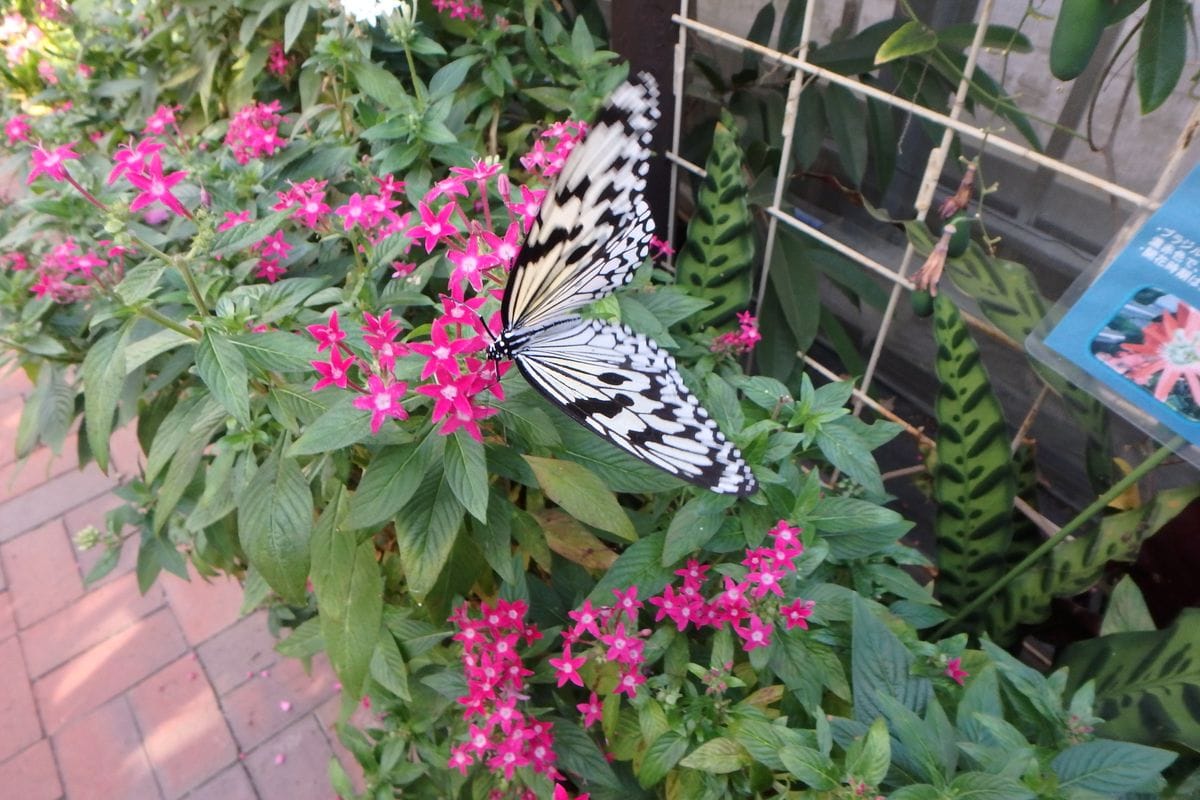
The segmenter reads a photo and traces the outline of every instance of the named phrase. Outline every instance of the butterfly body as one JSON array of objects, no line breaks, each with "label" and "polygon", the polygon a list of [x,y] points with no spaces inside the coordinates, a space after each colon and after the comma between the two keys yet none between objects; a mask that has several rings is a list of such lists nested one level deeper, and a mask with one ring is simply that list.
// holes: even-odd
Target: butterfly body
[{"label": "butterfly body", "polygon": [[511,271],[501,308],[502,330],[487,351],[488,359],[513,359],[526,381],[577,422],[645,462],[718,493],[746,495],[756,490],[758,484],[744,459],[684,383],[673,357],[650,339],[626,326],[578,316],[573,312],[627,284],[647,254],[654,224],[643,195],[648,167],[650,132],[657,117],[657,84],[645,73],[617,87],[586,138],[573,149],[545,200]]}]

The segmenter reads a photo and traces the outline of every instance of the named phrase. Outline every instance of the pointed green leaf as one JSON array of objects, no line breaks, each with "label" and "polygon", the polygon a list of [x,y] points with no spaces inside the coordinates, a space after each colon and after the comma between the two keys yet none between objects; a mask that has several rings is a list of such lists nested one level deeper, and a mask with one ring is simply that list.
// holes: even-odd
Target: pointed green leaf
[{"label": "pointed green leaf", "polygon": [[637,540],[637,536],[632,523],[614,495],[594,473],[577,463],[555,459],[525,456],[547,496],[575,518],[589,525],[615,534],[629,541]]},{"label": "pointed green leaf", "polygon": [[751,759],[745,748],[735,740],[727,737],[718,737],[703,743],[679,762],[680,766],[713,774],[724,774],[741,770],[750,765]]},{"label": "pointed green leaf", "polygon": [[938,44],[938,34],[920,21],[911,20],[906,22],[886,39],[876,52],[874,62],[877,66],[897,59],[926,53],[935,49]]},{"label": "pointed green leaf", "polygon": [[86,435],[94,458],[102,471],[107,472],[109,461],[109,442],[114,416],[126,375],[126,344],[129,328],[124,327],[110,332],[90,346],[82,365],[84,387],[84,407]]},{"label": "pointed green leaf", "polygon": [[1149,782],[1178,757],[1177,753],[1133,743],[1104,740],[1094,740],[1072,746],[1058,754],[1051,763],[1051,767],[1059,778],[1059,789],[1069,794],[1074,791],[1085,791],[1112,797],[1146,788]]},{"label": "pointed green leaf", "polygon": [[303,604],[310,561],[309,547],[313,524],[313,498],[308,484],[296,461],[273,453],[259,469],[241,496],[238,512],[239,537],[248,559],[271,587],[290,603]]},{"label": "pointed green leaf", "polygon": [[483,445],[460,428],[447,438],[444,459],[444,467],[447,482],[457,498],[474,518],[481,521],[487,521],[488,493],[488,473]]},{"label": "pointed green leaf", "polygon": [[1136,73],[1141,112],[1147,114],[1159,107],[1170,97],[1182,73],[1187,53],[1186,33],[1189,28],[1189,16],[1190,4],[1184,0],[1150,0],[1139,41],[1137,56]]},{"label": "pointed green leaf", "polygon": [[350,502],[350,511],[346,524],[349,529],[365,528],[383,522],[405,506],[419,487],[432,460],[437,458],[445,437],[431,433],[422,443],[406,443],[382,449],[372,459]]},{"label": "pointed green leaf", "polygon": [[217,400],[243,427],[250,427],[250,409],[249,404],[248,373],[244,357],[238,349],[224,334],[207,330],[196,350],[196,362],[199,375]]},{"label": "pointed green leaf", "polygon": [[716,533],[725,518],[725,511],[735,502],[733,497],[706,492],[691,499],[674,515],[668,528],[663,549],[662,562],[664,567],[673,565],[684,556],[703,547]]},{"label": "pointed green leaf", "polygon": [[453,493],[440,470],[435,470],[425,477],[413,499],[395,519],[397,543],[409,590],[417,600],[423,600],[434,586],[452,550],[464,518],[464,509]]}]

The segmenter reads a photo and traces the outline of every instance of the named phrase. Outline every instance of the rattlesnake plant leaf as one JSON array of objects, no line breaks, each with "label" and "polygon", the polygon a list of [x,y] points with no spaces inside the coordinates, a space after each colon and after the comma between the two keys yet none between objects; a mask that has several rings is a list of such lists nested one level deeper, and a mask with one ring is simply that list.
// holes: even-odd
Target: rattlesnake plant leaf
[{"label": "rattlesnake plant leaf", "polygon": [[[1098,528],[1059,545],[1031,569],[1018,577],[1001,592],[989,608],[995,631],[1012,630],[1017,624],[1038,624],[1049,615],[1051,599],[1058,597],[1069,597],[1079,594],[1092,586],[1101,578],[1108,563],[1113,561],[1128,562],[1135,560],[1141,543],[1177,515],[1200,494],[1200,484],[1157,492],[1149,504],[1103,518]],[[1196,698],[1200,702],[1200,689]]]},{"label": "rattlesnake plant leaf", "polygon": [[705,167],[707,174],[698,191],[696,214],[688,225],[687,238],[676,262],[677,280],[690,294],[710,301],[711,305],[695,314],[685,325],[689,330],[700,330],[707,327],[728,328],[734,326],[736,313],[748,308],[752,291],[752,270],[755,247],[752,219],[747,204],[748,187],[742,171],[743,157],[732,116],[726,111],[715,127],[712,147]]},{"label": "rattlesnake plant leaf", "polygon": [[1114,634],[1076,643],[1065,651],[1062,663],[1069,667],[1068,696],[1088,680],[1095,682],[1095,711],[1107,721],[1096,729],[1103,736],[1150,745],[1175,741],[1194,749],[1200,749],[1200,608],[1183,610],[1173,625],[1163,630]]},{"label": "rattlesnake plant leaf", "polygon": [[[934,470],[934,497],[938,505],[935,521],[939,573],[935,592],[952,614],[1003,575],[1012,531],[1012,508],[1016,487],[1004,418],[980,359],[979,352],[953,302],[943,294],[934,298],[934,333],[937,344],[936,371],[941,384],[934,408],[938,419],[937,460]],[[968,628],[978,628],[984,620],[979,613],[964,621]]]},{"label": "rattlesnake plant leaf", "polygon": [[[1006,554],[1006,567],[1012,568],[1045,540],[1041,532],[1028,516],[1014,507],[1012,511],[1012,539]],[[1037,506],[1037,479],[1033,443],[1027,440],[1020,444],[1011,457],[1016,485],[1016,495],[1036,510]],[[988,617],[987,630],[994,641],[1006,647],[1014,643],[1017,638],[1017,621],[1005,612],[1005,606],[993,603],[987,607]]]},{"label": "rattlesnake plant leaf", "polygon": [[[1019,263],[990,257],[978,243],[972,242],[962,257],[947,261],[946,272],[956,287],[976,300],[984,316],[1020,347],[1048,312],[1050,304],[1042,295],[1028,269]],[[1115,482],[1109,439],[1109,419],[1103,404],[1039,362],[1030,362],[1042,380],[1061,396],[1068,412],[1085,433],[1085,466],[1093,489],[1098,492],[1104,491]],[[924,223],[913,221],[906,223],[907,235],[920,252],[928,253],[934,247],[934,238]]]}]

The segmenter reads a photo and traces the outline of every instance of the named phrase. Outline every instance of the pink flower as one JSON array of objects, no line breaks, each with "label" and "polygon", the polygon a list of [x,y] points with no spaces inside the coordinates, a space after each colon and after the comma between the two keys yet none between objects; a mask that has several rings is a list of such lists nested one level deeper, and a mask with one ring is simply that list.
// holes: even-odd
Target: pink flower
[{"label": "pink flower", "polygon": [[56,85],[60,82],[58,76],[53,66],[49,61],[42,60],[37,63],[37,71],[40,77],[49,85]]},{"label": "pink flower", "polygon": [[630,621],[636,622],[637,616],[637,612],[643,607],[643,603],[637,599],[638,591],[637,586],[631,586],[623,592],[618,589],[612,589],[616,599],[616,607],[620,610],[624,612]]},{"label": "pink flower", "polygon": [[948,660],[945,670],[945,674],[961,686],[964,685],[964,679],[970,674],[961,668],[961,657],[953,658]]},{"label": "pink flower", "polygon": [[482,235],[485,243],[497,260],[501,264],[507,269],[511,268],[520,250],[521,226],[519,222],[513,222],[507,229],[503,237],[498,236],[490,231],[483,231]]},{"label": "pink flower", "polygon": [[371,430],[374,435],[378,432],[386,418],[406,419],[408,415],[401,403],[403,395],[407,389],[407,384],[401,380],[387,385],[380,377],[372,375],[368,380],[368,395],[355,398],[353,405],[357,408],[372,411]]},{"label": "pink flower", "polygon": [[411,228],[407,233],[408,237],[415,241],[420,238],[424,238],[424,245],[427,253],[432,251],[442,239],[455,235],[460,231],[450,221],[450,217],[458,210],[456,203],[448,203],[438,212],[434,213],[424,201],[418,204],[418,212],[422,223]]},{"label": "pink flower", "polygon": [[579,609],[568,612],[568,617],[576,622],[571,631],[576,638],[588,632],[593,636],[597,637],[601,636],[598,624],[599,617],[597,610],[593,608],[590,600],[585,600]]},{"label": "pink flower", "polygon": [[572,658],[570,648],[564,648],[562,658],[558,659],[552,658],[548,659],[549,663],[557,672],[557,686],[561,688],[567,683],[571,683],[581,687],[585,685],[578,671],[586,662],[586,657],[582,656]]},{"label": "pink flower", "polygon": [[287,192],[276,192],[279,202],[273,206],[273,210],[278,211],[293,209],[291,218],[300,220],[301,224],[311,229],[316,229],[330,211],[330,206],[324,203],[326,181],[309,180],[297,185]]},{"label": "pink flower", "polygon": [[331,310],[327,325],[311,325],[306,328],[310,335],[318,341],[317,353],[321,352],[327,348],[336,349],[336,345],[345,339],[346,333],[339,328],[338,315],[337,310]]},{"label": "pink flower", "polygon": [[165,147],[165,143],[152,139],[144,139],[137,142],[136,146],[132,144],[125,144],[119,147],[113,158],[115,163],[107,179],[107,183],[111,185],[124,173],[140,173],[146,170],[149,159]]},{"label": "pink flower", "polygon": [[313,361],[312,366],[323,377],[313,386],[312,391],[316,392],[328,386],[333,385],[343,389],[347,388],[349,368],[357,361],[353,355],[344,356],[339,349],[332,349],[329,362]]},{"label": "pink flower", "polygon": [[793,603],[786,605],[781,605],[779,611],[783,614],[785,626],[789,630],[796,627],[803,629],[808,629],[807,620],[811,615],[816,602],[809,600],[796,599]]},{"label": "pink flower", "polygon": [[279,259],[275,258],[261,258],[256,267],[256,277],[265,279],[270,283],[274,283],[281,277],[287,273],[287,269],[280,264]]},{"label": "pink flower", "polygon": [[167,131],[168,127],[173,126],[176,122],[176,117],[175,115],[176,107],[165,105],[160,105],[152,115],[148,118],[143,132],[149,135],[160,135]]},{"label": "pink flower", "polygon": [[494,254],[479,252],[479,238],[473,235],[469,238],[466,250],[451,249],[447,254],[448,259],[454,264],[454,269],[450,277],[451,289],[456,299],[463,299],[464,295],[463,283],[467,282],[476,293],[482,292],[484,273],[499,262]]},{"label": "pink flower", "polygon": [[545,194],[545,190],[533,190],[526,186],[521,186],[521,193],[522,199],[518,202],[510,205],[510,210],[521,220],[524,232],[528,233],[539,212]]},{"label": "pink flower", "polygon": [[67,180],[66,161],[79,159],[80,155],[73,150],[74,143],[70,143],[48,151],[41,145],[36,146],[32,153],[33,166],[27,178],[26,185],[31,185],[39,175],[44,174],[52,180],[58,182]]},{"label": "pink flower", "polygon": [[8,145],[11,146],[20,141],[28,142],[31,128],[26,115],[18,114],[6,121],[4,130],[8,140]]},{"label": "pink flower", "polygon": [[474,760],[468,751],[470,746],[465,743],[456,746],[451,749],[451,755],[448,764],[449,767],[459,770],[462,775],[466,775],[470,766],[474,764]]},{"label": "pink flower", "polygon": [[603,710],[602,706],[596,693],[592,692],[589,698],[586,702],[578,704],[576,707],[582,714],[584,727],[590,727],[602,718]]},{"label": "pink flower", "polygon": [[675,251],[668,242],[661,240],[654,236],[652,236],[649,242],[649,246],[653,258],[664,259],[668,259],[675,254]]},{"label": "pink flower", "polygon": [[189,213],[171,192],[172,187],[185,178],[187,173],[181,170],[164,176],[159,156],[155,155],[151,159],[142,173],[129,173],[125,176],[133,186],[141,191],[130,204],[130,211],[134,211],[156,202],[161,203],[179,215],[190,217]]},{"label": "pink flower", "polygon": [[240,212],[228,211],[224,211],[225,220],[217,226],[217,231],[225,231],[246,223],[250,221],[251,210],[245,210]]},{"label": "pink flower", "polygon": [[770,644],[773,627],[770,623],[764,623],[758,615],[753,614],[749,615],[749,629],[735,624],[734,629],[743,640],[743,647],[747,652],[760,647],[764,647]]},{"label": "pink flower", "polygon": [[638,670],[634,669],[622,673],[619,679],[614,694],[625,694],[631,699],[637,696],[637,687],[645,683],[646,679]]},{"label": "pink flower", "polygon": [[284,118],[278,113],[281,107],[279,101],[273,101],[268,104],[254,102],[242,108],[231,118],[224,142],[232,151],[237,162],[244,165],[252,158],[273,154],[276,150],[284,146],[285,142],[278,134],[278,127]]},{"label": "pink flower", "polygon": [[281,229],[268,235],[251,248],[256,250],[264,257],[268,257],[284,259],[294,247],[287,243],[284,238],[284,233]]},{"label": "pink flower", "polygon": [[410,344],[410,349],[416,353],[427,356],[427,361],[420,377],[423,381],[440,372],[455,374],[459,373],[458,355],[478,351],[484,346],[480,337],[463,338],[451,340],[448,335],[446,325],[435,325],[432,329],[429,343],[415,342]]}]

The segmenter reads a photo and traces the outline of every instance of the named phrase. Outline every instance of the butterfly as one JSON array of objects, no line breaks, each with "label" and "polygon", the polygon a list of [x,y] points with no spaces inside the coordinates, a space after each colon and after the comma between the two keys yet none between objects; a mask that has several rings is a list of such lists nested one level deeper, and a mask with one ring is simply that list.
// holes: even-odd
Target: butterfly
[{"label": "butterfly", "polygon": [[488,359],[512,359],[529,384],[577,422],[643,461],[714,492],[744,496],[756,491],[757,481],[735,444],[729,441],[683,381],[673,357],[652,340],[624,325],[583,318],[571,313],[628,283],[646,256],[655,225],[643,195],[649,165],[651,132],[659,116],[657,83],[651,75],[642,72],[613,91],[585,138],[572,150],[547,193],[510,272],[501,307],[501,330],[488,350]]}]

